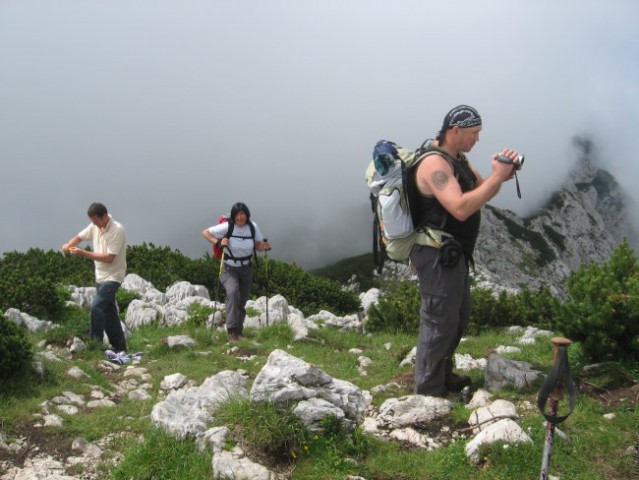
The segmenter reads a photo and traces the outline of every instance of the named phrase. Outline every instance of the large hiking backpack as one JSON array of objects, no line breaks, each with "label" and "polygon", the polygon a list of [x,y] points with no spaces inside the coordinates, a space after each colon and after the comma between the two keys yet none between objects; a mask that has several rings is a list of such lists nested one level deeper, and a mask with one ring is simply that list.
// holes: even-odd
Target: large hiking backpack
[{"label": "large hiking backpack", "polygon": [[[223,247],[218,247],[215,243],[211,246],[213,247],[213,251],[214,257],[218,260],[222,259],[223,253]],[[227,223],[230,217],[229,213],[224,215],[220,215],[218,218],[218,224],[221,223]]]},{"label": "large hiking backpack", "polygon": [[386,257],[395,261],[403,261],[408,259],[409,255],[417,234],[411,212],[408,193],[409,182],[413,182],[412,173],[431,145],[431,140],[426,140],[418,150],[414,151],[398,146],[395,142],[381,140],[374,146],[373,159],[366,170],[365,179],[370,191],[371,206],[374,214],[373,231],[373,249],[375,265],[380,274]]},{"label": "large hiking backpack", "polygon": [[[228,229],[224,237],[230,239],[233,235],[235,224],[235,222],[230,222],[229,221],[230,217],[229,213],[218,217],[218,223],[224,223],[229,222]],[[224,253],[224,248],[213,245],[213,250],[214,256],[217,260],[221,259]],[[235,235],[236,238],[250,238],[255,240],[255,228],[254,224],[250,221],[248,221],[248,225],[250,229],[251,233],[251,237],[240,237]],[[231,258],[234,258],[230,249],[226,247],[227,251],[227,255]],[[256,252],[254,248],[254,254],[256,257]]]}]

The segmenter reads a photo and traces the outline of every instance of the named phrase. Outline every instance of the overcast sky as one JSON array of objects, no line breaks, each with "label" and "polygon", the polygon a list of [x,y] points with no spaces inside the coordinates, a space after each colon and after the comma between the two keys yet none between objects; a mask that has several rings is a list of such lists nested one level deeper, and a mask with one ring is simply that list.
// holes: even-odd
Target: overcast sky
[{"label": "overcast sky", "polygon": [[448,109],[463,102],[478,108],[484,120],[482,137],[468,157],[483,175],[490,174],[490,155],[507,146],[526,153],[526,167],[520,176],[523,199],[517,199],[514,184],[506,184],[492,204],[525,215],[533,212],[564,179],[576,160],[570,140],[577,134],[591,136],[602,155],[602,163],[637,201],[638,169],[635,132],[639,121],[639,2],[635,0],[436,1],[414,0],[0,0],[0,252],[32,248],[55,249],[88,224],[87,206],[100,200],[126,228],[130,244],[150,243],[175,248],[196,259],[211,249],[200,233],[238,200],[249,204],[253,218],[273,244],[272,257],[310,267],[370,250],[371,215],[364,175],[375,142],[384,137],[412,149],[436,134]]}]

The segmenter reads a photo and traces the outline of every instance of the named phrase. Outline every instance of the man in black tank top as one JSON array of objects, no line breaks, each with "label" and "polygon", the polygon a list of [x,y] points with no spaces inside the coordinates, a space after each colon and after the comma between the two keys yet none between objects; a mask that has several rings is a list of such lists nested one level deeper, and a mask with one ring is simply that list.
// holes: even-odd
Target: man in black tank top
[{"label": "man in black tank top", "polygon": [[502,183],[513,178],[519,153],[511,149],[504,149],[499,153],[510,158],[516,163],[512,164],[499,162],[494,154],[491,159],[492,173],[484,179],[465,157],[479,139],[482,123],[479,113],[469,105],[459,105],[448,112],[433,145],[438,153],[425,156],[414,170],[417,205],[414,217],[417,227],[431,227],[443,232],[447,241],[435,240],[416,244],[411,251],[410,260],[419,277],[421,297],[420,322],[415,370],[415,394],[444,397],[451,391],[459,391],[471,382],[469,377],[453,373],[453,356],[469,320],[471,303],[470,294],[469,267],[479,231],[481,207],[497,194]]}]

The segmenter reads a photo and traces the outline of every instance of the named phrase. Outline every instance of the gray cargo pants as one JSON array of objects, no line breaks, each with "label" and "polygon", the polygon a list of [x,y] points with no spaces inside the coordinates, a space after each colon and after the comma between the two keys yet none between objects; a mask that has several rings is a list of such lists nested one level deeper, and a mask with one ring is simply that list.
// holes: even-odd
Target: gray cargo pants
[{"label": "gray cargo pants", "polygon": [[437,248],[419,245],[414,245],[410,257],[412,265],[417,269],[421,296],[420,322],[417,346],[415,369],[415,393],[430,396],[441,396],[446,394],[445,382],[447,376],[451,374],[453,369],[453,355],[469,322],[471,305],[469,273],[463,257],[455,268],[444,268],[435,263],[439,252]]},{"label": "gray cargo pants", "polygon": [[245,305],[249,299],[253,276],[253,269],[251,265],[237,267],[233,267],[225,264],[223,268],[223,272],[220,278],[224,286],[226,293],[226,324],[227,330],[235,330],[237,334],[242,335],[246,314]]}]

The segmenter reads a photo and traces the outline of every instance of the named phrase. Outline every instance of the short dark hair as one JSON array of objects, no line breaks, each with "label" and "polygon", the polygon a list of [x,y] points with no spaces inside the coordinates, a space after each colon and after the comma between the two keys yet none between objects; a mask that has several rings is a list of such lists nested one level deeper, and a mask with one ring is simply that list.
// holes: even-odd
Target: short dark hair
[{"label": "short dark hair", "polygon": [[234,222],[235,220],[236,215],[240,212],[244,212],[245,213],[247,218],[247,223],[250,219],[250,212],[246,204],[245,204],[241,202],[237,202],[231,207],[230,221]]},{"label": "short dark hair", "polygon": [[103,216],[108,214],[107,207],[102,204],[97,202],[93,202],[89,207],[87,213],[89,217],[95,217],[93,216],[103,217]]}]

